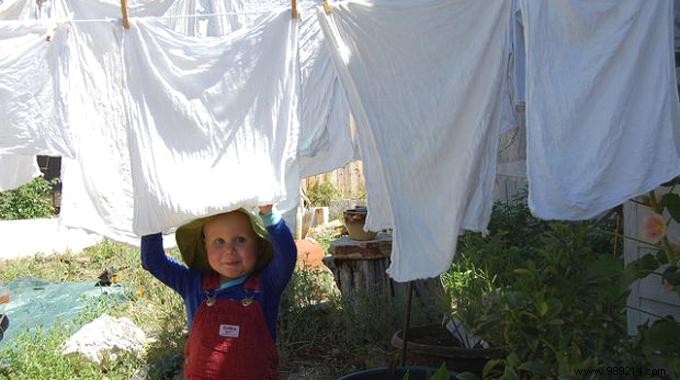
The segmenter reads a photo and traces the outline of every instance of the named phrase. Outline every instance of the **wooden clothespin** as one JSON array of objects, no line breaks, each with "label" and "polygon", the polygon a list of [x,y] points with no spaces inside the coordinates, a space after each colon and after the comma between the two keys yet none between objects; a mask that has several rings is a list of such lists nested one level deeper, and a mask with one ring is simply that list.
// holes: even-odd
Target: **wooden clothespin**
[{"label": "wooden clothespin", "polygon": [[129,29],[130,27],[128,16],[128,13],[127,0],[121,0],[121,4],[122,20],[123,26],[125,29]]},{"label": "wooden clothespin", "polygon": [[330,15],[332,12],[333,7],[332,6],[328,1],[329,0],[322,0],[322,5],[326,14]]},{"label": "wooden clothespin", "polygon": [[292,0],[292,18],[296,18],[297,17],[297,13],[296,0]]},{"label": "wooden clothespin", "polygon": [[58,27],[58,24],[54,22],[51,22],[49,26],[46,34],[45,37],[46,42],[51,42],[52,40],[53,39]]}]

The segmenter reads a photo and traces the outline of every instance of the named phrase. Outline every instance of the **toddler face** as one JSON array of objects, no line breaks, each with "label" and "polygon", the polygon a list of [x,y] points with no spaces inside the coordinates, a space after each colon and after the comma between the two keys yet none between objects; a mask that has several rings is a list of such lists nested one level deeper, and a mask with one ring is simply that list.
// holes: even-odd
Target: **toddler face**
[{"label": "toddler face", "polygon": [[260,248],[260,242],[258,237],[254,232],[251,226],[249,217],[238,211],[223,214],[204,225],[205,246],[208,260],[211,267],[225,279],[235,279],[253,271],[258,259]]}]

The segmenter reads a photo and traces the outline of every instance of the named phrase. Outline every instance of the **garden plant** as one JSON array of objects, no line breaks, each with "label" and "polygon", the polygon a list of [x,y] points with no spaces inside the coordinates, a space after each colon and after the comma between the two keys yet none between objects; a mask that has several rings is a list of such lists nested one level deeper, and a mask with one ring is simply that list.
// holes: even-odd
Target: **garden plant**
[{"label": "garden plant", "polygon": [[53,187],[59,182],[58,178],[49,181],[42,177],[38,177],[28,183],[23,185],[16,189],[0,192],[0,219],[9,220],[49,217],[54,216],[55,212],[52,202],[51,196]]},{"label": "garden plant", "polygon": [[[472,333],[495,346],[506,350],[506,357],[488,362],[481,376],[485,378],[520,379],[531,378],[581,378],[575,374],[576,369],[618,367],[655,368],[650,361],[652,354],[662,355],[669,370],[678,377],[678,354],[680,335],[677,321],[665,318],[649,327],[643,326],[638,338],[626,336],[626,302],[632,282],[649,274],[673,258],[662,252],[673,247],[659,239],[659,253],[628,267],[624,266],[619,216],[616,211],[603,220],[573,223],[549,222],[536,219],[529,212],[525,193],[511,203],[496,203],[488,237],[475,233],[467,233],[460,237],[459,253],[449,271],[441,277],[452,308],[452,315],[462,321]],[[669,193],[655,206],[680,204],[678,197]],[[672,278],[667,278],[670,270],[666,268],[664,279],[672,286]]]}]

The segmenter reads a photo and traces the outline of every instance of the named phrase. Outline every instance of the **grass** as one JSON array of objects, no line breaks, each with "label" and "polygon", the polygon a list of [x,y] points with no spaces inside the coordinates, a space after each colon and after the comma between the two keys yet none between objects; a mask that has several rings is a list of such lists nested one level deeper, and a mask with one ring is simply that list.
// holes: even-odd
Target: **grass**
[{"label": "grass", "polygon": [[[5,362],[0,377],[21,379],[74,378],[100,379],[105,377],[109,379],[128,379],[148,364],[149,378],[164,378],[166,374],[153,371],[162,366],[163,360],[173,353],[181,354],[185,338],[185,313],[182,301],[171,289],[167,288],[141,268],[139,261],[139,250],[106,241],[87,250],[81,255],[66,253],[45,257],[40,256],[6,261],[0,267],[0,282],[7,282],[27,276],[43,279],[52,282],[90,281],[95,285],[98,276],[105,268],[117,271],[116,282],[124,287],[128,302],[104,302],[94,298],[75,322],[56,326],[46,331],[39,329],[35,335],[22,334],[14,340],[12,347],[0,353]],[[58,346],[83,324],[91,321],[103,313],[118,317],[128,317],[155,341],[148,347],[146,357],[133,360],[128,357],[106,364],[103,368],[95,367],[77,359],[62,359]],[[55,375],[42,376],[50,373]]]},{"label": "grass", "polygon": [[[105,302],[94,300],[76,320],[46,329],[38,328],[32,333],[25,332],[16,336],[9,348],[0,352],[0,379],[166,379],[180,371],[183,349],[187,336],[185,310],[181,298],[141,268],[138,249],[105,241],[77,256],[68,252],[45,257],[39,256],[0,262],[0,283],[28,276],[53,282],[90,281],[96,283],[101,272],[109,268],[116,273],[115,282],[125,288],[126,302]],[[391,335],[403,325],[404,299],[386,300],[377,299],[357,300],[355,307],[348,307],[339,295],[330,272],[321,269],[297,268],[284,296],[279,317],[279,328],[277,344],[281,357],[281,374],[284,379],[312,378],[316,380],[332,379],[363,368],[388,365],[397,358],[398,351],[389,344]],[[76,357],[63,358],[58,347],[82,325],[95,319],[103,313],[116,317],[128,317],[151,338],[143,357],[124,356],[97,366]],[[424,307],[414,307],[411,319],[413,325],[439,319],[439,314]],[[327,245],[333,238],[329,235],[322,239]],[[178,258],[178,252],[174,251],[170,254]]]}]

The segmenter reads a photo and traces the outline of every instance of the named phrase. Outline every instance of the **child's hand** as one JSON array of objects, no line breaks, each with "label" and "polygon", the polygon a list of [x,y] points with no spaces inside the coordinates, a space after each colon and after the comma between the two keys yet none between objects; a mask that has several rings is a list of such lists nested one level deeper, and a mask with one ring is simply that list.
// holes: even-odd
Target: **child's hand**
[{"label": "child's hand", "polygon": [[259,206],[260,214],[262,215],[266,215],[272,212],[272,206],[270,203],[269,205]]}]

